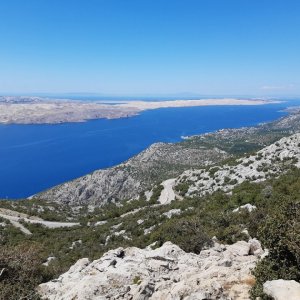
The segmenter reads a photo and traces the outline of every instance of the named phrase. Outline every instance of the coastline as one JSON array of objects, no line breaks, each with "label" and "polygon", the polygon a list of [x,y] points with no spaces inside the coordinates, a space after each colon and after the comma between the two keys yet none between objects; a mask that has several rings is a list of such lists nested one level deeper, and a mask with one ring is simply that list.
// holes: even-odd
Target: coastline
[{"label": "coastline", "polygon": [[159,202],[165,202],[164,200],[173,198],[174,195],[170,191],[174,178],[188,169],[200,168],[199,166],[205,167],[211,164],[229,159],[234,155],[244,154],[259,150],[290,134],[296,129],[290,126],[290,121],[297,127],[300,122],[300,115],[289,115],[276,118],[275,120],[251,126],[243,126],[235,128],[225,128],[189,136],[181,136],[182,141],[168,143],[156,142],[124,161],[106,168],[100,168],[81,176],[40,191],[29,198],[41,198],[49,201],[60,202],[71,205],[90,202],[94,205],[105,204],[108,199],[119,201],[132,198],[137,199],[140,194],[151,189],[151,183],[160,181],[166,190]]},{"label": "coastline", "polygon": [[11,97],[3,97],[0,100],[0,124],[56,124],[78,122],[83,122],[98,119],[113,119],[133,117],[144,111],[149,110],[164,108],[197,107],[206,106],[248,106],[263,105],[280,103],[283,101],[258,99],[237,99],[233,98],[215,99],[183,100],[159,101],[129,101],[117,104],[105,104],[97,102],[84,101],[74,101],[65,99],[61,100],[57,99],[49,100],[50,99],[31,97],[33,98]]},{"label": "coastline", "polygon": [[225,98],[220,99],[210,98],[212,99],[186,100],[159,101],[152,102],[148,101],[134,101],[123,104],[117,106],[126,108],[133,107],[142,110],[146,110],[164,108],[171,108],[188,107],[211,106],[244,105],[248,106],[249,105],[261,105],[281,103],[282,101],[275,100],[253,99],[247,99]]}]

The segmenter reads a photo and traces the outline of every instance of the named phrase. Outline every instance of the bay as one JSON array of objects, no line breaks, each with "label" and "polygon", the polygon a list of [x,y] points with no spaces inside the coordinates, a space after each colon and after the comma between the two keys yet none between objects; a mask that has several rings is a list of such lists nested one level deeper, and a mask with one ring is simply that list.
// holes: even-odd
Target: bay
[{"label": "bay", "polygon": [[109,167],[122,162],[143,150],[154,142],[179,142],[182,136],[194,135],[213,131],[224,128],[235,128],[243,126],[250,126],[260,123],[274,120],[285,114],[282,109],[288,106],[299,104],[296,100],[283,103],[255,106],[216,106],[171,108],[146,111],[135,117],[111,120],[102,119],[79,123],[70,123],[54,125],[0,125],[0,198],[24,198],[63,182],[82,176],[97,169]]}]

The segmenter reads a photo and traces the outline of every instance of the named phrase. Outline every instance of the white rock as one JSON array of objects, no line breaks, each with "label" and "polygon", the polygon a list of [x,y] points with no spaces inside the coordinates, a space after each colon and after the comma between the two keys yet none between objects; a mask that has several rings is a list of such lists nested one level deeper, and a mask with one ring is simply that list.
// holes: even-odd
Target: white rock
[{"label": "white rock", "polygon": [[164,215],[168,218],[170,219],[173,215],[180,215],[181,211],[181,209],[173,209],[169,211],[162,214]]},{"label": "white rock", "polygon": [[261,244],[258,240],[254,238],[255,239],[251,239],[247,242],[250,244],[250,254],[253,255],[259,255],[263,253],[264,251],[262,249]]},{"label": "white rock", "polygon": [[48,266],[50,262],[56,259],[56,257],[50,257],[52,256],[48,257],[46,262],[42,263],[42,265],[47,266]]},{"label": "white rock", "polygon": [[151,198],[153,194],[153,193],[152,189],[151,191],[147,191],[144,193],[146,198],[146,201],[149,201]]},{"label": "white rock", "polygon": [[268,296],[273,297],[274,300],[299,300],[300,298],[300,283],[297,282],[293,280],[286,280],[280,279],[278,280],[268,281],[263,284],[263,292],[267,294]]},{"label": "white rock", "polygon": [[246,228],[242,230],[241,233],[245,234],[248,238],[251,238],[249,233],[247,229]]},{"label": "white rock", "polygon": [[139,219],[138,221],[137,219],[137,224],[140,225],[145,221],[141,219]]},{"label": "white rock", "polygon": [[94,224],[94,226],[98,226],[103,225],[107,223],[106,219],[105,221],[99,221]]},{"label": "white rock", "polygon": [[82,240],[78,240],[71,243],[73,244],[68,248],[72,250],[73,248],[74,250],[74,246],[75,247],[82,244]]},{"label": "white rock", "polygon": [[[288,137],[284,137],[275,143],[266,147],[249,157],[240,158],[236,160],[236,165],[231,166],[227,165],[220,167],[213,166],[208,169],[188,170],[184,171],[180,176],[176,178],[175,185],[182,183],[188,183],[189,187],[188,191],[186,195],[190,197],[202,196],[208,193],[210,194],[220,189],[229,195],[235,186],[245,181],[250,180],[253,182],[260,182],[274,176],[278,176],[285,172],[283,167],[284,159],[294,158],[296,161],[289,161],[290,164],[300,168],[300,147],[297,146],[300,142],[300,133],[297,133]],[[245,207],[250,212],[256,208],[247,204]],[[235,208],[234,212],[238,212],[240,210]]]},{"label": "white rock", "polygon": [[120,228],[123,223],[120,223],[112,226],[111,225],[112,230],[113,228],[114,230],[119,228],[119,226]]},{"label": "white rock", "polygon": [[249,255],[250,251],[250,244],[245,241],[239,241],[232,245],[229,245],[227,248],[227,250],[231,253],[229,254],[240,256],[245,256]]},{"label": "white rock", "polygon": [[148,228],[144,229],[144,235],[146,235],[152,232],[156,226],[157,225],[154,225]]},{"label": "white rock", "polygon": [[118,232],[114,232],[114,235],[117,236],[122,236],[120,235],[124,236],[126,232],[125,230],[122,230]]},{"label": "white rock", "polygon": [[264,251],[260,256],[261,259],[263,259],[269,255],[269,249],[264,249]]},{"label": "white rock", "polygon": [[237,208],[232,211],[233,212],[235,213],[241,211],[239,210],[244,210],[242,209],[249,211],[247,212],[251,212],[256,209],[257,209],[257,207],[248,203],[246,204],[241,206]]},{"label": "white rock", "polygon": [[124,249],[120,248],[109,251],[99,259],[91,262],[87,259],[81,259],[66,272],[57,279],[40,285],[38,291],[42,299],[57,300],[68,300],[75,299],[79,300],[120,299],[151,299],[155,300],[198,299],[238,299],[233,296],[239,294],[241,299],[249,299],[249,293],[250,286],[244,283],[252,276],[250,270],[254,268],[258,257],[249,254],[250,244],[242,241],[230,246],[218,245],[218,249],[213,248],[203,251],[198,255],[190,253],[186,253],[174,244],[167,242],[161,247],[154,250],[150,249],[140,249],[133,247]]},{"label": "white rock", "polygon": [[168,204],[172,201],[175,200],[175,194],[173,189],[175,182],[176,179],[174,178],[175,179],[170,179],[166,180],[160,184],[163,186],[163,190],[162,190],[158,200],[159,203],[164,204]]}]

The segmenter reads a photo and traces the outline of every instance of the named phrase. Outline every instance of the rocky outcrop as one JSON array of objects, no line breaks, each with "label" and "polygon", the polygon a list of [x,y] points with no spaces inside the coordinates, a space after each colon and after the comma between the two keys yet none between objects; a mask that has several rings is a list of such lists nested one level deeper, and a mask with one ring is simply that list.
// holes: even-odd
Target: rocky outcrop
[{"label": "rocky outcrop", "polygon": [[275,300],[299,300],[300,298],[300,283],[297,282],[293,280],[286,280],[278,279],[280,280],[267,281],[267,282],[263,284],[263,289],[264,293],[271,297]]},{"label": "rocky outcrop", "polygon": [[213,166],[205,169],[191,170],[186,171],[176,179],[175,185],[179,186],[183,184],[187,184],[190,186],[185,196],[200,196],[220,190],[227,192],[229,192],[237,185],[245,181],[258,182],[262,181],[274,176],[278,176],[290,169],[291,166],[300,167],[300,134],[298,133],[287,137],[285,137],[274,143],[266,147],[252,155],[239,159],[237,159],[235,165]]},{"label": "rocky outcrop", "polygon": [[98,205],[102,205],[108,202],[137,198],[141,192],[151,188],[154,184],[171,177],[177,176],[184,170],[193,166],[203,166],[212,163],[212,161],[219,161],[227,157],[228,154],[218,149],[198,149],[190,147],[185,147],[180,144],[172,144],[158,143],[152,145],[144,151],[130,159],[126,162],[115,167],[96,171],[92,173],[74,180],[55,187],[34,196],[35,197],[51,201],[73,205],[89,204]]},{"label": "rocky outcrop", "polygon": [[255,249],[256,255],[250,254],[252,245],[259,246],[255,239],[248,242],[241,241],[231,245],[222,245],[216,243],[214,247],[203,251],[198,255],[190,253],[186,253],[177,246],[169,242],[165,243],[162,247],[156,249],[120,248],[105,253],[101,259],[90,262],[87,258],[81,259],[66,272],[57,279],[40,285],[38,291],[42,298],[51,300],[92,299],[160,299],[168,300],[185,299],[236,299],[249,299],[248,291],[254,283],[254,279],[250,273],[263,250]]},{"label": "rocky outcrop", "polygon": [[168,204],[174,200],[175,200],[176,197],[173,187],[175,183],[175,179],[168,179],[161,183],[162,187],[163,185],[163,191],[162,189],[159,199],[158,197],[158,202],[162,204]]},{"label": "rocky outcrop", "polygon": [[235,212],[239,212],[245,210],[249,212],[250,213],[256,209],[257,209],[257,207],[248,203],[246,204],[241,206],[233,210],[232,212],[237,213]]}]

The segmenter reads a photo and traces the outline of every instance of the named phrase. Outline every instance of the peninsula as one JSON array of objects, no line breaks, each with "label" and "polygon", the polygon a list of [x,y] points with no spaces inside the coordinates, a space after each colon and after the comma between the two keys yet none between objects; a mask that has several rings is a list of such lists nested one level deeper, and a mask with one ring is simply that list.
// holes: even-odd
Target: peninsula
[{"label": "peninsula", "polygon": [[94,119],[103,119],[101,118],[112,119],[130,117],[134,116],[145,110],[164,108],[207,106],[236,105],[262,105],[274,103],[278,103],[278,101],[261,99],[236,99],[232,98],[216,99],[182,100],[160,101],[123,101],[111,103],[103,101],[80,101],[65,99],[54,99],[35,97],[26,97],[2,96],[0,99],[0,124],[54,124],[72,122],[81,122]]}]

